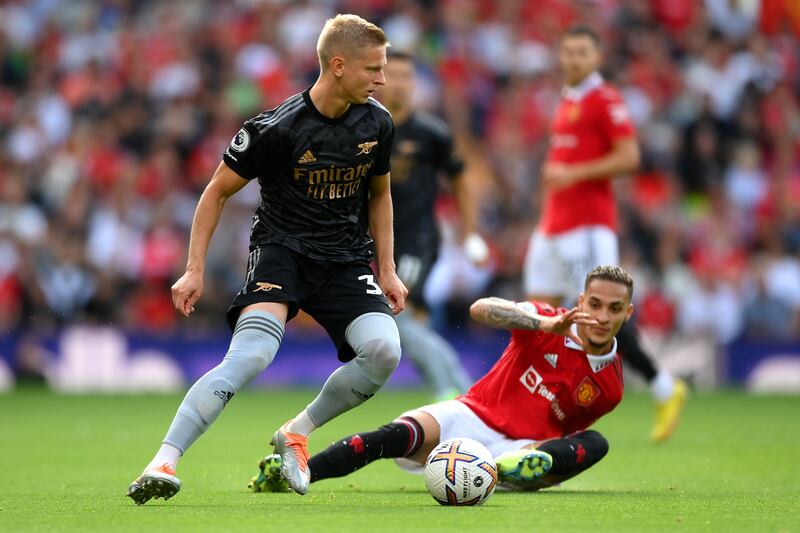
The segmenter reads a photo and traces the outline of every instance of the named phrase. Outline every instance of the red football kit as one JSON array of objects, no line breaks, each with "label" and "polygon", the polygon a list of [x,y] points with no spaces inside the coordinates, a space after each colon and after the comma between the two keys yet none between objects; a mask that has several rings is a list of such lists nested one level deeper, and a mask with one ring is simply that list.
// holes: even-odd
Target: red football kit
[{"label": "red football kit", "polygon": [[[598,356],[587,355],[573,340],[560,335],[528,330],[512,330],[512,337],[502,356],[489,372],[471,387],[468,392],[457,399],[467,405],[485,424],[512,439],[540,440],[560,437],[587,428],[602,416],[613,410],[623,397],[623,378],[621,362],[616,353],[616,339],[609,354]],[[545,317],[567,312],[565,308],[555,308],[539,302],[517,304]]]},{"label": "red football kit", "polygon": [[[635,136],[635,128],[620,93],[612,86],[604,81],[598,73],[594,73],[576,87],[565,88],[551,125],[551,137],[547,161],[572,164],[601,158],[609,153],[616,140]],[[604,225],[616,231],[617,223],[617,209],[609,176],[580,182],[556,191],[546,189],[539,231],[548,235],[561,233],[581,226],[592,225]]]}]

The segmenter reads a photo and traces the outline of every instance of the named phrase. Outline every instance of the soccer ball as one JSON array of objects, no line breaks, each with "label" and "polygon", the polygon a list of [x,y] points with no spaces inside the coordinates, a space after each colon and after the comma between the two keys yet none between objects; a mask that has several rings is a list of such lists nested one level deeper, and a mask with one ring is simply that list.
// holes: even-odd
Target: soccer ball
[{"label": "soccer ball", "polygon": [[466,438],[455,438],[442,442],[433,449],[425,463],[425,480],[428,491],[439,504],[451,506],[468,506],[480,504],[487,500],[493,493],[497,482],[497,468],[491,454],[485,446],[475,440]]}]

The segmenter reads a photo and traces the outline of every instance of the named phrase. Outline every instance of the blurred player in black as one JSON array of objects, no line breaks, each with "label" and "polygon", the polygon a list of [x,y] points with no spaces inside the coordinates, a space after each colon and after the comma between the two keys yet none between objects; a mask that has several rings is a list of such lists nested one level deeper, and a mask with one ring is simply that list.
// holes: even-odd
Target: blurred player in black
[{"label": "blurred player in black", "polygon": [[[193,221],[186,272],[172,287],[174,307],[189,317],[203,290],[203,272],[208,245],[226,200],[255,178],[260,183],[261,200],[252,222],[249,260],[244,284],[226,316],[234,334],[224,360],[195,383],[182,403],[156,456],[129,488],[128,495],[139,505],[154,497],[170,498],[181,488],[175,470],[179,457],[205,432],[236,393],[271,363],[281,342],[285,324],[303,308],[328,331],[344,364],[330,376],[319,395],[298,415],[278,429],[272,440],[282,459],[282,472],[294,491],[304,495],[309,485],[307,437],[314,429],[372,397],[388,379],[400,360],[400,339],[392,314],[402,311],[407,290],[395,273],[389,169],[394,126],[389,112],[370,95],[385,82],[384,71],[388,43],[382,29],[354,15],[340,15],[327,22],[316,45],[322,72],[312,88],[247,121],[234,137],[212,179],[200,199]],[[377,267],[377,279],[369,265],[374,255]]]},{"label": "blurred player in black", "polygon": [[439,400],[465,392],[472,381],[461,365],[458,355],[448,342],[428,326],[424,313],[423,288],[438,254],[440,239],[433,206],[439,191],[440,178],[445,177],[450,181],[461,216],[465,250],[470,259],[479,262],[486,260],[488,250],[482,239],[475,232],[475,209],[465,175],[463,162],[455,153],[449,126],[430,114],[413,108],[412,99],[415,86],[415,70],[413,57],[406,53],[391,51],[386,69],[387,84],[379,90],[379,98],[392,113],[396,128],[392,156],[392,173],[391,190],[394,207],[395,239],[395,257],[398,275],[409,290],[408,311],[397,317],[403,353],[418,369]]}]

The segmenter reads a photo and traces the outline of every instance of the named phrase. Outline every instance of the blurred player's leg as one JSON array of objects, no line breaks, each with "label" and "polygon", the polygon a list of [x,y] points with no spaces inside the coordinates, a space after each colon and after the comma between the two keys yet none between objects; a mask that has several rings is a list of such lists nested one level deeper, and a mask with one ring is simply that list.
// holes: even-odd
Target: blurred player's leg
[{"label": "blurred player's leg", "polygon": [[280,345],[284,331],[283,321],[272,313],[261,311],[248,311],[240,315],[227,353],[222,362],[199,379],[187,393],[176,414],[159,451],[140,477],[131,484],[128,494],[136,503],[141,505],[151,498],[170,497],[180,489],[180,483],[174,472],[179,458],[210,426],[237,392],[271,363]]},{"label": "blurred player's leg", "polygon": [[461,364],[457,353],[448,342],[432,329],[418,320],[409,310],[396,316],[403,354],[417,367],[426,383],[431,387],[437,400],[450,398],[467,390],[472,382],[469,376]]},{"label": "blurred player's leg", "polygon": [[356,354],[355,358],[334,371],[324,385],[319,395],[296,417],[283,426],[276,432],[273,443],[283,460],[282,471],[295,492],[306,494],[310,477],[308,470],[307,436],[314,430],[339,415],[361,404],[373,396],[389,378],[399,363],[401,354],[399,334],[393,317],[382,313],[367,313],[353,320],[346,330],[346,340]]},{"label": "blurred player's leg", "polygon": [[[651,359],[641,348],[635,328],[630,322],[625,322],[616,337],[618,344],[617,350],[621,353],[625,361],[641,375],[645,379],[648,384],[654,384],[656,378],[659,373]],[[672,378],[667,374],[663,374],[666,376],[661,380],[666,380],[658,390],[653,390],[654,397],[658,397],[664,392],[668,395],[672,387]]]},{"label": "blurred player's leg", "polygon": [[[509,488],[520,490],[536,490],[553,486],[577,475],[599,462],[608,453],[608,442],[599,432],[592,430],[587,430],[564,438],[549,440],[537,446],[535,450],[523,449],[506,453],[496,458],[498,469],[498,476],[502,483]],[[551,466],[543,473],[536,469],[529,468],[521,472],[531,474],[526,478],[520,475],[517,467],[520,463],[524,464],[528,457],[537,452],[543,452],[552,458]],[[509,471],[518,475],[508,476]]]},{"label": "blurred player's leg", "polygon": [[651,393],[656,403],[656,417],[650,438],[655,442],[662,442],[668,439],[677,427],[687,394],[687,387],[683,381],[674,379],[672,375],[663,370],[658,371],[649,356],[644,351],[641,347],[636,330],[630,323],[625,323],[617,335],[618,351],[626,362],[641,374],[650,386]]},{"label": "blurred player's leg", "polygon": [[679,379],[675,379],[669,397],[665,400],[656,404],[656,420],[651,435],[651,440],[657,443],[663,442],[671,436],[678,425],[688,394],[688,388],[685,382]]},{"label": "blurred player's leg", "polygon": [[553,238],[536,231],[530,237],[525,258],[523,272],[523,282],[525,293],[529,298],[550,303],[556,305],[564,298],[565,294],[579,294],[579,292],[568,292],[565,286],[564,272],[566,267],[563,263]]}]

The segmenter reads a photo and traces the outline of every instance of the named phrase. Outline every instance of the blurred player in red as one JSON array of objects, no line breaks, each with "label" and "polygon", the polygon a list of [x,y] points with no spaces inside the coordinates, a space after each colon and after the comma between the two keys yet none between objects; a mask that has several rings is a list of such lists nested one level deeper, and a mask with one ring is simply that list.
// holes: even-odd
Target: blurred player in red
[{"label": "blurred player in red", "polygon": [[[471,315],[475,320],[491,327],[510,330],[511,338],[501,358],[467,393],[455,399],[424,406],[406,413],[375,431],[353,435],[340,440],[309,460],[312,483],[327,478],[345,476],[380,458],[395,458],[402,468],[421,473],[428,454],[442,441],[457,437],[472,438],[486,446],[496,459],[500,484],[513,489],[533,490],[549,487],[577,475],[600,461],[608,451],[608,442],[599,432],[587,429],[599,418],[614,409],[623,396],[622,366],[617,356],[615,335],[632,314],[633,280],[627,272],[616,266],[596,267],[586,276],[584,290],[575,309],[555,308],[540,302],[514,302],[498,298],[481,298],[471,306]],[[263,473],[250,485],[256,492],[275,491],[278,484]],[[269,464],[278,456],[269,456],[264,463]]]},{"label": "blurred player in red", "polygon": [[[531,238],[525,263],[524,284],[529,299],[560,305],[579,291],[585,273],[600,264],[619,264],[619,249],[617,233],[617,211],[611,180],[638,168],[640,157],[635,128],[618,90],[605,81],[598,71],[601,63],[600,41],[589,27],[575,26],[566,31],[560,41],[560,59],[565,81],[562,97],[552,122],[549,152],[541,173],[541,180],[544,188],[541,220]],[[633,325],[626,325],[617,336],[621,356],[649,382],[658,409],[651,437],[656,443],[669,439],[676,426],[687,395],[686,385],[663,370],[658,371],[651,359],[641,348]]]}]

